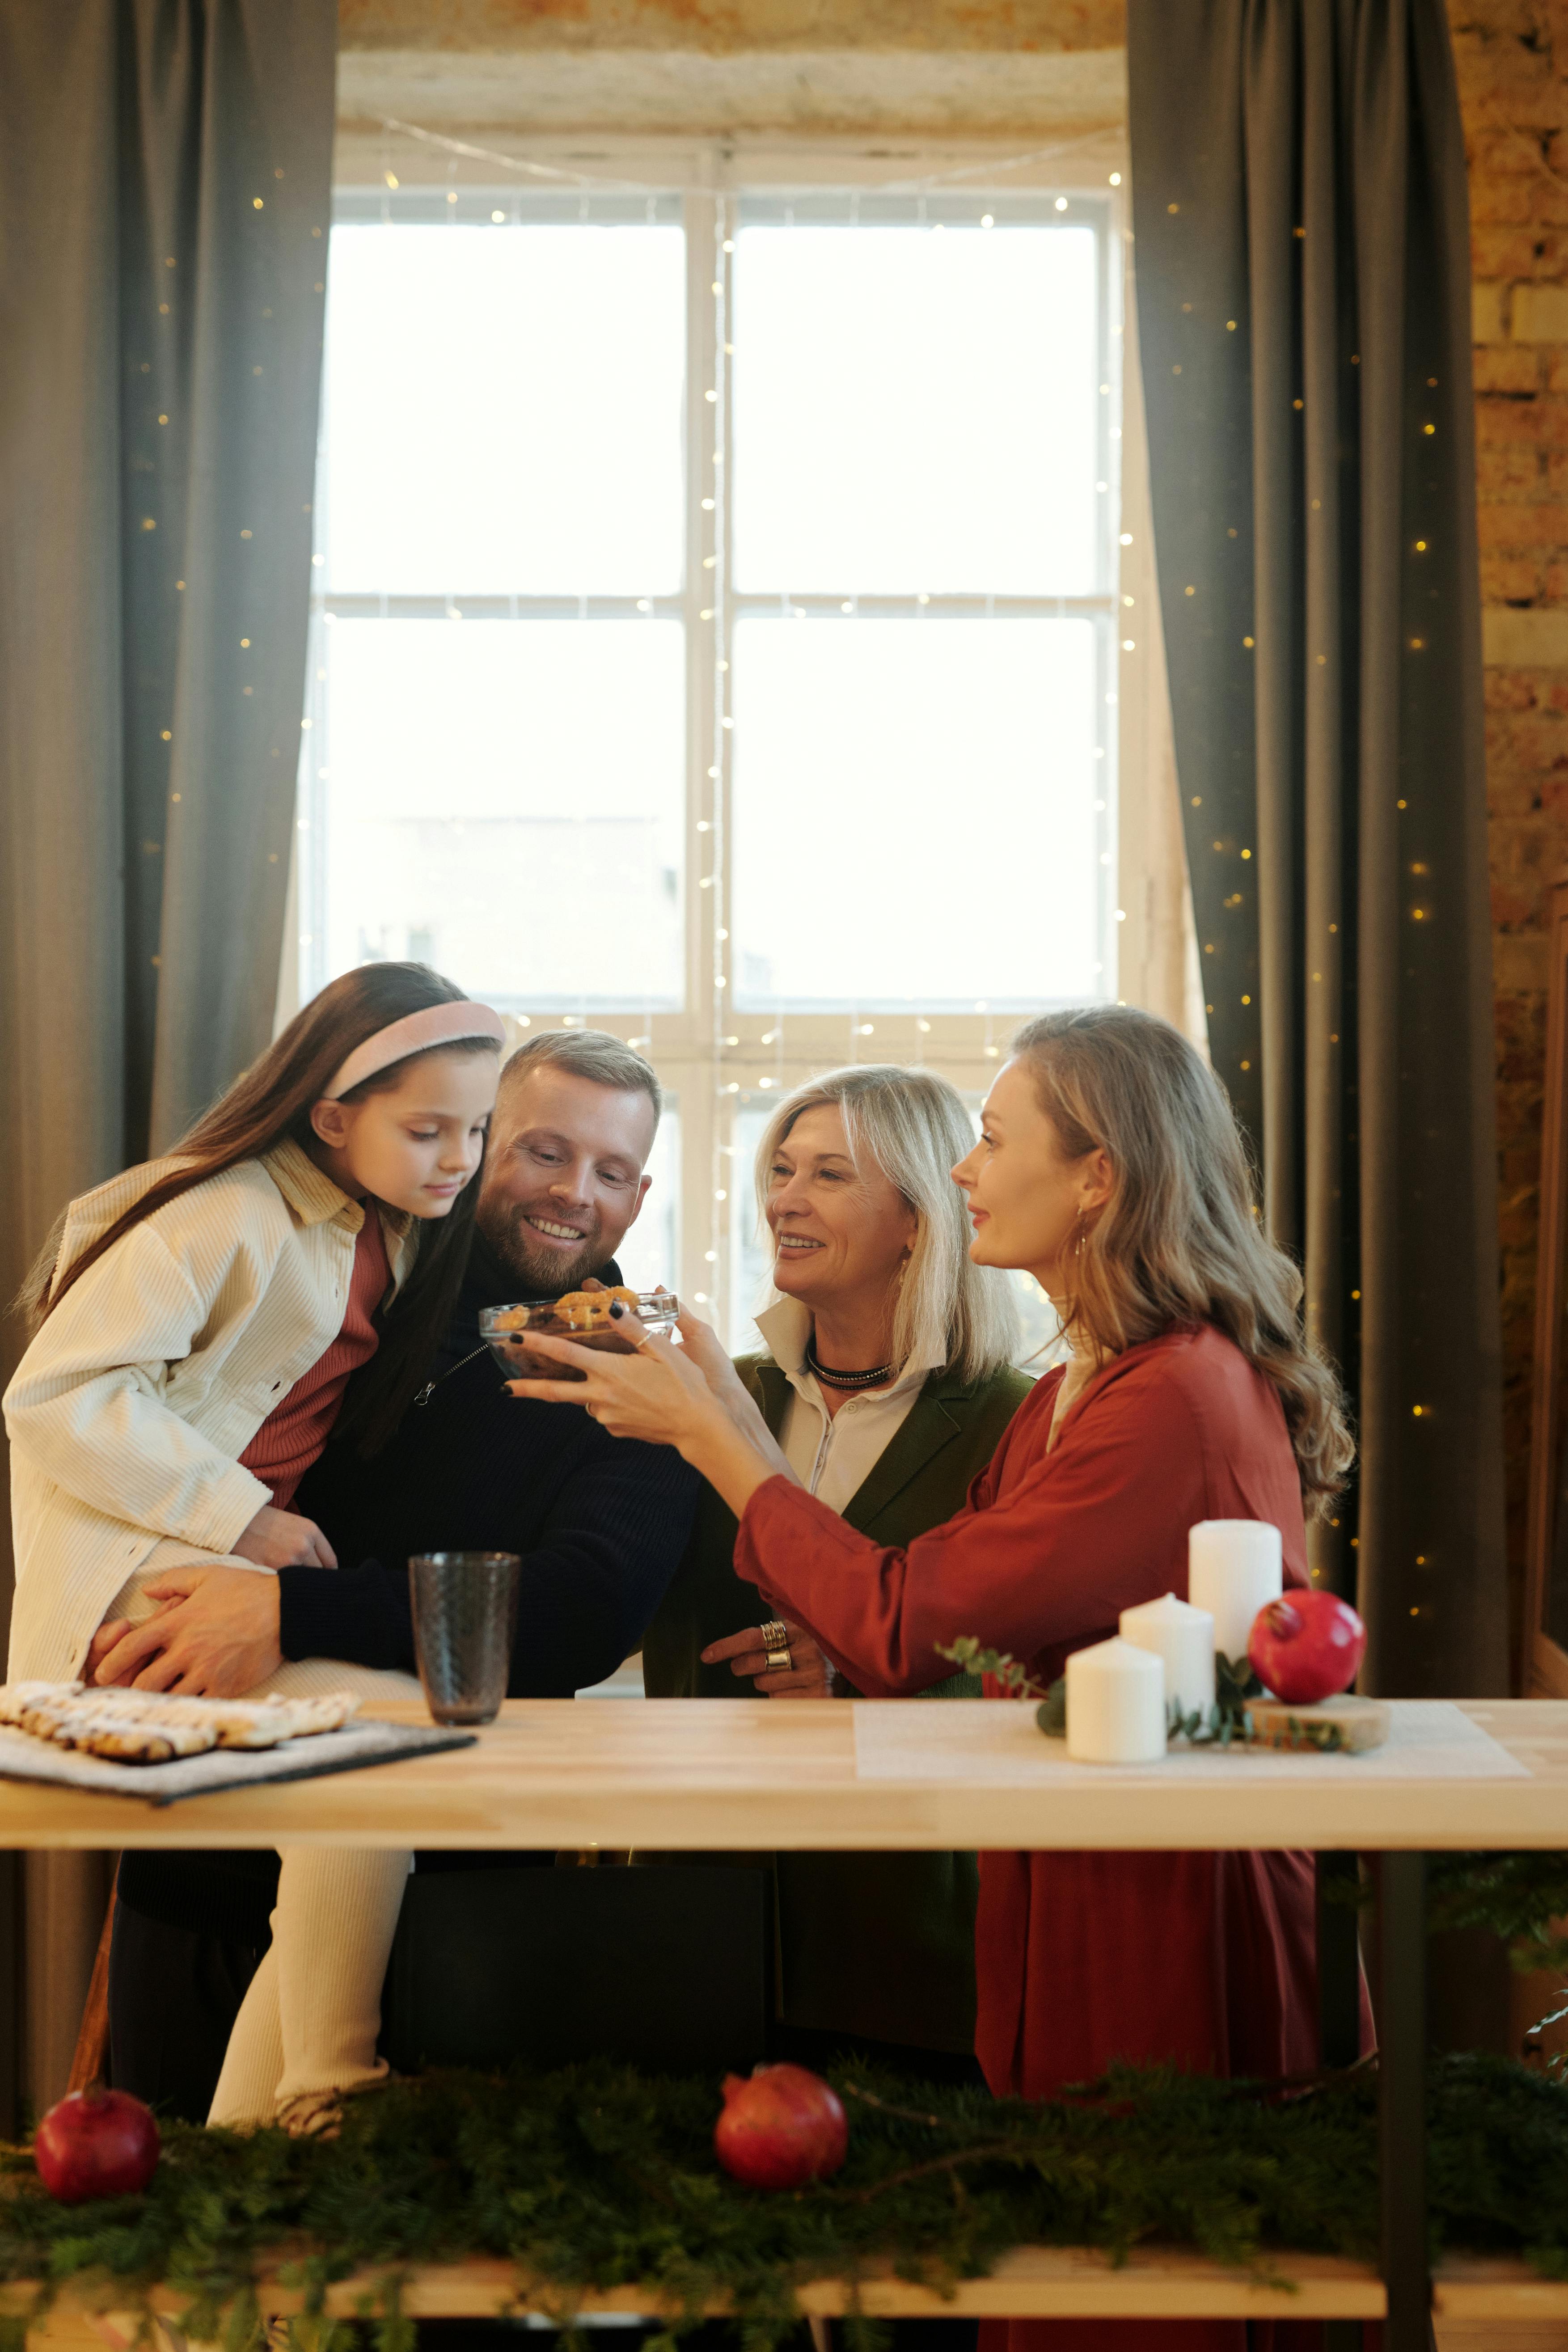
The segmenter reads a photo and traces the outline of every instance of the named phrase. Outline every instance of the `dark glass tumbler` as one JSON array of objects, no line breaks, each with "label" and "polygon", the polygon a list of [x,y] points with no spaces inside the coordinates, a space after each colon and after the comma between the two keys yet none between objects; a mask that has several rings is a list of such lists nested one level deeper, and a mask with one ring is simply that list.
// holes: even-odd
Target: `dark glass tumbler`
[{"label": "dark glass tumbler", "polygon": [[506,1693],[517,1616],[520,1559],[514,1553],[481,1552],[436,1552],[409,1559],[411,1601],[418,1671],[431,1715],[437,1723],[457,1726],[482,1725],[495,1719]]}]

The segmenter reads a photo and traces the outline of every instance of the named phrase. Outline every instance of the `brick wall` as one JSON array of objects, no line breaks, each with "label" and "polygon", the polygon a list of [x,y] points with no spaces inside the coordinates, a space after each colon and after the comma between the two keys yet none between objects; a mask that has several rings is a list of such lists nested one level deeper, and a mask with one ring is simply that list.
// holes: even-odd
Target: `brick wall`
[{"label": "brick wall", "polygon": [[1479,538],[1487,671],[1489,812],[1495,963],[1510,1556],[1516,1580],[1522,1574],[1546,978],[1542,915],[1545,884],[1568,859],[1568,8],[1562,0],[1448,0],[1470,159]]}]

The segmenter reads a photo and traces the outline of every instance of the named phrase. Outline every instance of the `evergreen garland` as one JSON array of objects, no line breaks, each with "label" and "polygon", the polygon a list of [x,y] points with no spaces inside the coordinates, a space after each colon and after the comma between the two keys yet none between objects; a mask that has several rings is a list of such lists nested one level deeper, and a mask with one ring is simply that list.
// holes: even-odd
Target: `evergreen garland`
[{"label": "evergreen garland", "polygon": [[1483,1928],[1509,1941],[1514,1966],[1521,1970],[1568,1969],[1568,1937],[1562,1931],[1568,1917],[1568,1853],[1545,1850],[1489,1853],[1436,1853],[1427,1857],[1428,1921],[1431,1928]]},{"label": "evergreen garland", "polygon": [[[727,2179],[711,2153],[718,2086],[708,2077],[651,2077],[598,2063],[545,2074],[431,2074],[352,2103],[337,2142],[169,2126],[162,2165],[145,2196],[71,2208],[48,2199],[24,2148],[0,2154],[0,2276],[40,2282],[40,2307],[68,2279],[89,2281],[111,2307],[136,2307],[160,2282],[188,2294],[184,2329],[241,2352],[257,2339],[256,2277],[262,2260],[291,2248],[314,2315],[331,2280],[365,2268],[380,2275],[377,2352],[409,2352],[414,2331],[398,2309],[397,2277],[410,2263],[506,2256],[550,2288],[565,2320],[583,2290],[647,2282],[679,2305],[675,2332],[698,2319],[709,2296],[727,2293],[754,2352],[775,2343],[799,2318],[794,2290],[811,2276],[858,2276],[875,2257],[935,2286],[983,2272],[1012,2244],[1095,2245],[1118,2257],[1143,2241],[1184,2245],[1276,2277],[1271,2248],[1372,2256],[1378,2204],[1374,2067],[1288,2085],[1239,2084],[1156,2070],[1121,2070],[1076,2096],[1036,2105],[845,2069],[834,2075],[852,2119],[849,2160],[837,2177],[793,2195],[751,2191]],[[1568,2277],[1568,2089],[1511,2061],[1464,2056],[1435,2061],[1428,2082],[1429,2173],[1434,2252],[1448,2246],[1525,2255],[1544,2273]],[[347,2329],[324,2326],[321,2352],[347,2352]]]}]

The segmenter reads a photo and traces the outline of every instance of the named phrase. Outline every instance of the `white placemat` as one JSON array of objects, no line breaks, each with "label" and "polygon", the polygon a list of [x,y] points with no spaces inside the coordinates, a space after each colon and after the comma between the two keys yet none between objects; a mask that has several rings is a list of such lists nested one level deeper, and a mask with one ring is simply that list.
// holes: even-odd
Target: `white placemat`
[{"label": "white placemat", "polygon": [[1530,1778],[1529,1769],[1450,1701],[1394,1702],[1390,1738],[1380,1748],[1355,1754],[1283,1753],[1250,1747],[1223,1750],[1176,1745],[1160,1763],[1131,1766],[1101,1766],[1070,1761],[1064,1741],[1047,1738],[1037,1727],[1033,1702],[914,1700],[855,1703],[856,1775],[863,1779],[937,1781],[1047,1782],[1169,1780],[1210,1780],[1243,1774],[1270,1779],[1479,1780]]},{"label": "white placemat", "polygon": [[16,1729],[0,1727],[0,1778],[132,1796],[159,1807],[186,1798],[225,1790],[318,1777],[474,1744],[473,1733],[365,1718],[333,1732],[281,1742],[277,1748],[257,1751],[219,1748],[159,1764],[130,1765],[58,1747]]}]

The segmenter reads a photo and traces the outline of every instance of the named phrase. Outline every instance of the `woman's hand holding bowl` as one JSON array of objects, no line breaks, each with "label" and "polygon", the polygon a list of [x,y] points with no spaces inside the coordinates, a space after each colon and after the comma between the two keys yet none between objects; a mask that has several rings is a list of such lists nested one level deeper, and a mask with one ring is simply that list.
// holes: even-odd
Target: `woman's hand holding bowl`
[{"label": "woman's hand holding bowl", "polygon": [[739,1375],[732,1361],[713,1327],[691,1313],[682,1313],[677,1324],[688,1360],[700,1370],[710,1391],[741,1428],[754,1434],[761,1423],[755,1402]]},{"label": "woman's hand holding bowl", "polygon": [[627,1318],[635,1353],[589,1349],[566,1339],[530,1332],[530,1349],[581,1371],[582,1379],[508,1382],[511,1393],[525,1399],[578,1404],[615,1436],[672,1445],[710,1482],[738,1517],[758,1486],[775,1475],[795,1477],[712,1331],[694,1318],[680,1318],[681,1347],[657,1332],[641,1334],[636,1318]]},{"label": "woman's hand holding bowl", "polygon": [[[657,1334],[641,1337],[631,1354],[588,1349],[567,1339],[530,1332],[530,1351],[552,1358],[584,1375],[581,1380],[509,1381],[510,1391],[520,1398],[579,1404],[615,1436],[676,1445],[682,1450],[707,1418],[723,1415],[724,1408],[713,1395],[701,1369],[670,1341]],[[636,1332],[636,1318],[627,1318]]]}]

